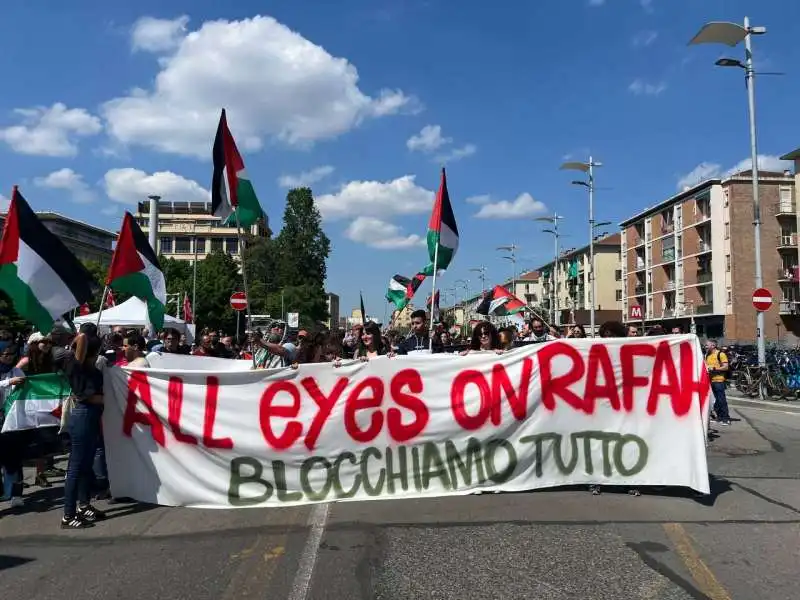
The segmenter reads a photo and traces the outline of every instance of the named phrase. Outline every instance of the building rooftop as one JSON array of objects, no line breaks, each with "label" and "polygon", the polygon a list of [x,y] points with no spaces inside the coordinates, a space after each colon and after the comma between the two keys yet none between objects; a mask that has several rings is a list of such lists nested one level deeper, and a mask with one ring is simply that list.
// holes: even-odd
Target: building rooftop
[{"label": "building rooftop", "polygon": [[[594,241],[595,248],[606,248],[621,247],[621,234],[617,232],[603,237]],[[575,256],[588,253],[589,249],[589,244],[586,245],[579,248],[568,249],[562,252],[559,257],[559,261],[569,259]],[[539,268],[539,271],[546,270],[552,265],[554,261],[551,261]]]},{"label": "building rooftop", "polygon": [[526,272],[520,275],[517,279],[519,281],[538,281],[540,275],[538,271],[537,270]]},{"label": "building rooftop", "polygon": [[780,160],[795,160],[800,159],[800,148],[798,148],[780,157]]},{"label": "building rooftop", "polygon": [[[35,213],[40,220],[45,221],[51,221],[58,220],[67,222],[90,230],[100,235],[114,239],[117,237],[117,233],[106,229],[101,228],[79,220],[51,211],[37,211]],[[0,214],[0,219],[5,220],[7,213]]]},{"label": "building rooftop", "polygon": [[[179,214],[189,215],[204,214],[211,217],[211,202],[190,202],[158,201],[158,208],[159,214]],[[137,203],[137,209],[140,214],[148,214],[150,209],[150,200]]]}]

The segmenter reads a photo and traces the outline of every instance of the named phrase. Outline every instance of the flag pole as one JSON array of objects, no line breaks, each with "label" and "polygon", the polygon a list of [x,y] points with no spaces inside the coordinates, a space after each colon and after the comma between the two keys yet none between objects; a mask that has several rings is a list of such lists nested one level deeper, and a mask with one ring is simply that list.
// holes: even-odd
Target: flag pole
[{"label": "flag pole", "polygon": [[438,267],[439,240],[437,240],[436,247],[434,253],[432,281],[431,310],[431,316],[429,326],[429,351],[432,352],[433,347],[434,311],[436,288],[437,273]]},{"label": "flag pole", "polygon": [[96,322],[96,327],[99,328],[102,315],[109,287],[106,285],[104,288],[103,292]]},{"label": "flag pole", "polygon": [[[236,220],[238,245],[239,249],[239,254],[242,266],[243,284],[246,299],[247,321],[247,330],[252,332],[252,326],[249,289],[243,248],[242,232],[240,218],[238,211],[238,207],[234,207],[234,212]],[[251,351],[252,356],[253,368],[256,368],[256,363],[255,352]]]}]

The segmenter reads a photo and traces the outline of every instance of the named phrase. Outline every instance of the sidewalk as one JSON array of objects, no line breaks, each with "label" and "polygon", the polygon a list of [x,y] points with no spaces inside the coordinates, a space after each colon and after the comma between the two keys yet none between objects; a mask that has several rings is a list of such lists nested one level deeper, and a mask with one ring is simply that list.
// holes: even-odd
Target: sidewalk
[{"label": "sidewalk", "polygon": [[740,395],[738,391],[729,389],[727,392],[727,397],[729,404],[733,406],[752,407],[794,413],[800,413],[800,401],[794,400],[778,400],[753,398]]}]

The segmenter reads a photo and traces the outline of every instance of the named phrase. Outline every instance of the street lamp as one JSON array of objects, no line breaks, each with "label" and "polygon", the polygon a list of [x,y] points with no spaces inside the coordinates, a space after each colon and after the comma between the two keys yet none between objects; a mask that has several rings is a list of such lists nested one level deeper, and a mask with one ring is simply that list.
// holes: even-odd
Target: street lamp
[{"label": "street lamp", "polygon": [[462,323],[460,329],[465,323],[468,319],[467,312],[467,306],[470,299],[470,279],[457,279],[454,283],[463,287],[465,291],[463,306]]},{"label": "street lamp", "polygon": [[516,261],[516,257],[515,252],[519,247],[518,245],[512,244],[510,245],[502,246],[495,248],[498,250],[509,252],[511,256],[503,256],[502,258],[506,259],[511,261],[512,265],[512,281],[511,286],[512,288],[511,293],[516,295]]},{"label": "street lamp", "polygon": [[[754,86],[755,72],[753,66],[751,35],[761,35],[766,33],[766,27],[751,27],[749,18],[745,16],[743,25],[727,22],[712,22],[705,24],[688,44],[693,45],[704,43],[722,44],[734,47],[744,40],[745,46],[745,62],[729,58],[722,58],[716,61],[716,65],[726,67],[738,67],[744,69],[748,98],[749,126],[752,169],[753,216],[755,255],[755,289],[763,287],[761,255],[760,230],[761,224],[757,156],[757,142]],[[757,311],[757,349],[759,366],[763,368],[765,364],[765,345],[764,312]]]},{"label": "street lamp", "polygon": [[475,272],[479,274],[478,277],[481,282],[481,292],[485,291],[485,279],[487,268],[488,267],[482,266],[478,267],[469,269],[470,272]]},{"label": "street lamp", "polygon": [[534,221],[550,223],[553,225],[552,229],[544,229],[543,232],[552,234],[554,237],[554,242],[555,246],[554,250],[555,254],[553,268],[553,316],[552,323],[556,325],[560,325],[560,315],[558,309],[558,281],[559,245],[560,235],[558,229],[558,224],[559,220],[565,218],[561,215],[555,213],[551,216],[534,218]]},{"label": "street lamp", "polygon": [[584,186],[588,189],[589,197],[589,211],[588,218],[590,238],[589,243],[589,270],[590,292],[591,297],[590,302],[590,328],[592,337],[595,337],[596,305],[596,284],[594,250],[594,235],[595,231],[594,210],[594,193],[595,189],[594,180],[594,168],[602,166],[602,163],[593,160],[593,156],[589,156],[588,162],[568,162],[562,163],[560,169],[565,170],[576,170],[587,174],[588,180],[575,180],[571,182],[574,185]]}]

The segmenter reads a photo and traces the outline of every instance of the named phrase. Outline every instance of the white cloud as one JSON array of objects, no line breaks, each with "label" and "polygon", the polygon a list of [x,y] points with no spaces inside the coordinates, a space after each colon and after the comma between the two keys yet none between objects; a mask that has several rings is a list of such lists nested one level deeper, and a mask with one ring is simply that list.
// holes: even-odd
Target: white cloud
[{"label": "white cloud", "polygon": [[10,199],[7,198],[1,194],[0,195],[0,212],[7,212],[10,203]]},{"label": "white cloud", "polygon": [[515,200],[511,201],[503,200],[484,204],[474,216],[477,218],[494,219],[509,219],[531,217],[546,211],[546,206],[541,202],[536,200],[528,193],[522,193]]},{"label": "white cloud", "polygon": [[95,191],[88,186],[81,175],[69,168],[62,168],[43,177],[38,177],[34,179],[34,184],[39,187],[49,189],[69,191],[73,202],[84,204],[94,202],[97,197]]},{"label": "white cloud", "polygon": [[441,131],[441,126],[437,125],[425,125],[419,133],[412,136],[407,140],[406,144],[409,150],[414,151],[433,152],[442,146],[452,142],[452,138],[443,137]]},{"label": "white cloud", "polygon": [[640,79],[636,79],[629,85],[628,90],[635,95],[640,95],[657,96],[664,92],[667,88],[666,82],[648,83]]},{"label": "white cloud", "polygon": [[491,200],[491,196],[487,194],[477,195],[466,198],[465,202],[469,204],[480,205],[488,204]]},{"label": "white cloud", "polygon": [[109,198],[119,203],[133,205],[146,199],[150,195],[156,194],[169,201],[210,201],[210,193],[196,182],[169,171],[163,171],[150,174],[134,168],[122,168],[108,170],[104,177],[104,187]]},{"label": "white cloud", "polygon": [[424,245],[425,241],[418,234],[404,235],[399,226],[373,217],[360,216],[353,221],[345,231],[345,236],[351,240],[378,249],[386,250],[393,249],[405,249]]},{"label": "white cloud", "polygon": [[278,185],[283,188],[293,188],[308,187],[332,174],[335,170],[333,166],[325,165],[294,175],[289,175],[285,174],[280,176],[278,180]]},{"label": "white cloud", "polygon": [[644,30],[646,31],[641,31],[634,35],[632,39],[632,43],[634,47],[646,47],[651,45],[657,40],[658,36],[658,32],[653,30]]},{"label": "white cloud", "polygon": [[[752,168],[752,161],[749,157],[742,160],[732,167],[724,170],[720,164],[711,162],[702,162],[689,172],[679,178],[677,183],[677,187],[680,191],[686,187],[691,187],[709,179],[728,177],[741,172]],[[772,172],[782,172],[786,169],[790,169],[793,164],[789,161],[782,161],[778,156],[772,155],[758,155],[758,166],[759,170]]]},{"label": "white cloud", "polygon": [[22,154],[42,156],[61,157],[75,156],[79,150],[73,138],[94,135],[100,132],[102,128],[100,119],[81,108],[69,109],[62,103],[56,103],[49,107],[40,106],[24,109],[15,109],[14,113],[22,118],[21,124],[0,129],[0,139],[6,143],[15,151]]},{"label": "white cloud", "polygon": [[475,154],[478,148],[473,144],[467,144],[462,147],[453,149],[448,152],[438,156],[435,158],[435,162],[443,164],[452,163]]},{"label": "white cloud", "polygon": [[350,217],[368,216],[378,218],[392,216],[424,213],[432,208],[434,192],[417,185],[413,175],[407,175],[391,181],[384,182],[376,181],[352,181],[343,185],[337,193],[318,196],[316,200],[319,209],[325,219],[332,220]]},{"label": "white cloud", "polygon": [[271,17],[257,16],[239,21],[218,20],[204,23],[201,28],[186,35],[173,52],[159,59],[160,70],[152,90],[136,89],[127,96],[114,99],[104,104],[103,109],[110,138],[124,144],[138,144],[166,152],[210,158],[211,146],[221,107],[228,108],[229,124],[240,146],[246,150],[259,149],[267,138],[276,138],[291,145],[306,146],[318,140],[333,138],[358,126],[363,120],[392,114],[414,107],[416,101],[397,90],[383,90],[374,98],[358,88],[359,76],[356,68],[345,59],[335,57]]},{"label": "white cloud", "polygon": [[184,15],[171,20],[146,16],[137,20],[131,29],[131,43],[133,51],[161,52],[172,50],[178,46],[187,33],[188,16]]},{"label": "white cloud", "polygon": [[597,7],[602,6],[605,4],[605,0],[589,0],[588,4],[591,6]]}]

